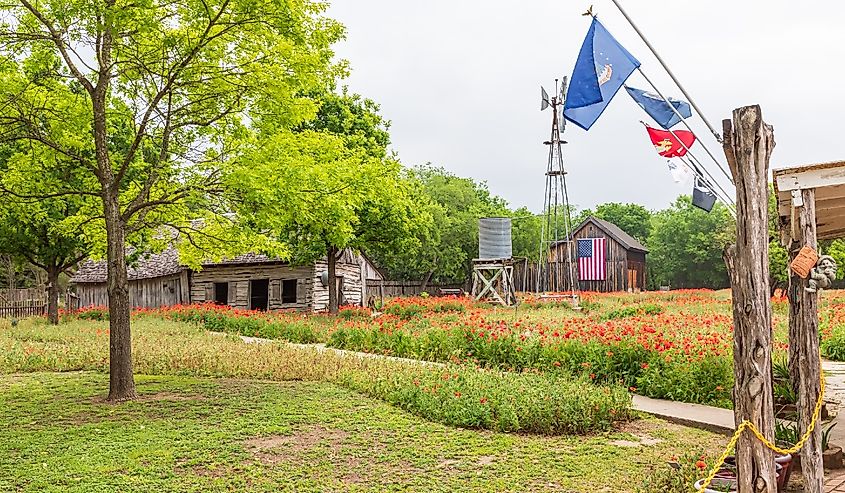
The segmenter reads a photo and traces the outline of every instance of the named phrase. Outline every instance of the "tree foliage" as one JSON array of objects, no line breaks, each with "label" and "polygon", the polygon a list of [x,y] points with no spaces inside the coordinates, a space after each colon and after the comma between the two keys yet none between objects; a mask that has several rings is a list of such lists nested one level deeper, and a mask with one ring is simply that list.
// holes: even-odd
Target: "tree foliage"
[{"label": "tree foliage", "polygon": [[653,286],[669,284],[674,288],[722,288],[727,286],[729,281],[722,255],[725,246],[733,241],[735,236],[735,223],[728,210],[718,202],[709,214],[693,206],[689,196],[680,196],[669,208],[655,213],[652,233],[648,241],[649,250],[648,260],[649,278]]},{"label": "tree foliage", "polygon": [[652,213],[642,205],[630,203],[623,204],[621,203],[611,202],[598,205],[595,210],[586,209],[578,214],[578,221],[572,226],[574,227],[584,219],[591,215],[612,223],[616,225],[643,244],[647,244],[652,230]]},{"label": "tree foliage", "polygon": [[[331,44],[342,37],[342,26],[321,16],[327,5],[306,0],[183,0],[148,2],[60,0],[46,3],[17,0],[0,5],[0,140],[22,142],[44,155],[48,149],[64,157],[66,170],[80,178],[79,187],[64,185],[52,194],[97,197],[100,206],[79,217],[79,222],[98,232],[108,261],[110,326],[110,400],[120,400],[134,397],[132,372],[126,244],[156,241],[163,224],[195,235],[182,236],[197,246],[193,238],[212,239],[192,229],[191,211],[210,216],[227,209],[218,202],[227,166],[245,154],[241,146],[262,122],[289,129],[314,116],[315,107],[306,94],[328,87],[345,68],[332,62]],[[235,250],[255,247],[244,242],[250,235],[232,234],[220,237]],[[233,231],[220,227],[217,234]]]}]

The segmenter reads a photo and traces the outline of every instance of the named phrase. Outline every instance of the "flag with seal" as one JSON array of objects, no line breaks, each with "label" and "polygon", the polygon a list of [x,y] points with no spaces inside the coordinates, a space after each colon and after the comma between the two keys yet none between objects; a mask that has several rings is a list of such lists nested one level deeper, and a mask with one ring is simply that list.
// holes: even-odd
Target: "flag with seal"
[{"label": "flag with seal", "polygon": [[613,37],[595,17],[593,20],[579,52],[566,95],[563,113],[566,119],[587,131],[594,124],[630,75],[640,66],[640,62],[620,44]]},{"label": "flag with seal", "polygon": [[647,131],[652,142],[659,155],[667,158],[676,157],[681,157],[686,155],[688,149],[692,147],[696,139],[694,134],[688,131],[680,130],[675,131],[661,130],[646,126]]}]

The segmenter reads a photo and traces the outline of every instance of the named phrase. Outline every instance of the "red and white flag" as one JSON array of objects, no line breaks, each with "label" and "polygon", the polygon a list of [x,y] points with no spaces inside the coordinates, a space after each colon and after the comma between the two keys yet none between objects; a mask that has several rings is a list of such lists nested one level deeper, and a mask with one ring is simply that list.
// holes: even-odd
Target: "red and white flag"
[{"label": "red and white flag", "polygon": [[579,280],[584,281],[606,280],[606,265],[605,258],[606,238],[577,239],[578,274]]}]

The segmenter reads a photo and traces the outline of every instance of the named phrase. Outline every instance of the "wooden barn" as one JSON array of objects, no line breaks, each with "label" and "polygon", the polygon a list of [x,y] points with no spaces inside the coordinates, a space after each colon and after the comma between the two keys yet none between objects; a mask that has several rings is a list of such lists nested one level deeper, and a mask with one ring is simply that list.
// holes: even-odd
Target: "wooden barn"
[{"label": "wooden barn", "polygon": [[[572,261],[571,265],[580,290],[605,292],[622,291],[639,291],[645,288],[646,276],[646,255],[648,251],[641,243],[614,224],[591,215],[573,230],[573,243],[571,248],[565,240],[552,245],[549,256],[550,264],[564,264],[559,268],[561,290],[567,289],[569,284],[566,273],[567,262]],[[586,280],[579,278],[579,258],[578,240],[598,239],[604,237],[604,270],[597,277],[603,277],[603,280]],[[598,259],[602,252],[594,252]],[[568,260],[570,250],[573,258]],[[556,269],[551,268],[552,273]]]},{"label": "wooden barn", "polygon": [[[153,308],[181,304],[212,302],[244,309],[319,311],[327,309],[329,296],[328,285],[327,262],[325,258],[309,265],[294,265],[258,254],[246,254],[219,262],[204,264],[200,270],[192,270],[180,264],[176,250],[171,248],[157,254],[144,254],[129,267],[130,301],[133,307]],[[341,305],[361,305],[366,302],[367,284],[383,280],[383,276],[366,256],[345,249],[340,254],[336,263],[338,291]],[[79,300],[80,307],[108,305],[105,261],[85,261],[71,280]]]}]

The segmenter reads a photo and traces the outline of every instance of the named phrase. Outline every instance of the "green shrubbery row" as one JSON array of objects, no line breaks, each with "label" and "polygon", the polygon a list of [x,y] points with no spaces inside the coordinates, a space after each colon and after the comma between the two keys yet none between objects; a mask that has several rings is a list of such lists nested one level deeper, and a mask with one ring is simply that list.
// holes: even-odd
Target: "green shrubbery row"
[{"label": "green shrubbery row", "polygon": [[613,422],[630,418],[630,397],[622,387],[599,387],[584,381],[554,374],[516,373],[474,369],[463,366],[450,365],[442,368],[432,367],[405,368],[401,371],[377,377],[361,372],[345,373],[340,381],[344,386],[381,399],[430,420],[467,428],[479,428],[505,432],[526,432],[544,434],[576,434],[609,429]]},{"label": "green shrubbery row", "polygon": [[728,357],[706,357],[689,360],[685,358],[672,359],[668,354],[649,350],[637,344],[624,341],[612,344],[596,342],[568,341],[557,343],[545,343],[536,338],[523,339],[515,334],[503,335],[494,339],[488,336],[480,336],[471,330],[428,330],[416,335],[400,330],[389,333],[373,328],[340,328],[331,334],[328,345],[336,348],[370,352],[431,361],[471,361],[485,367],[519,371],[533,369],[582,376],[595,382],[617,384],[632,388],[643,395],[680,401],[731,407],[730,393],[733,383],[732,363]]}]

